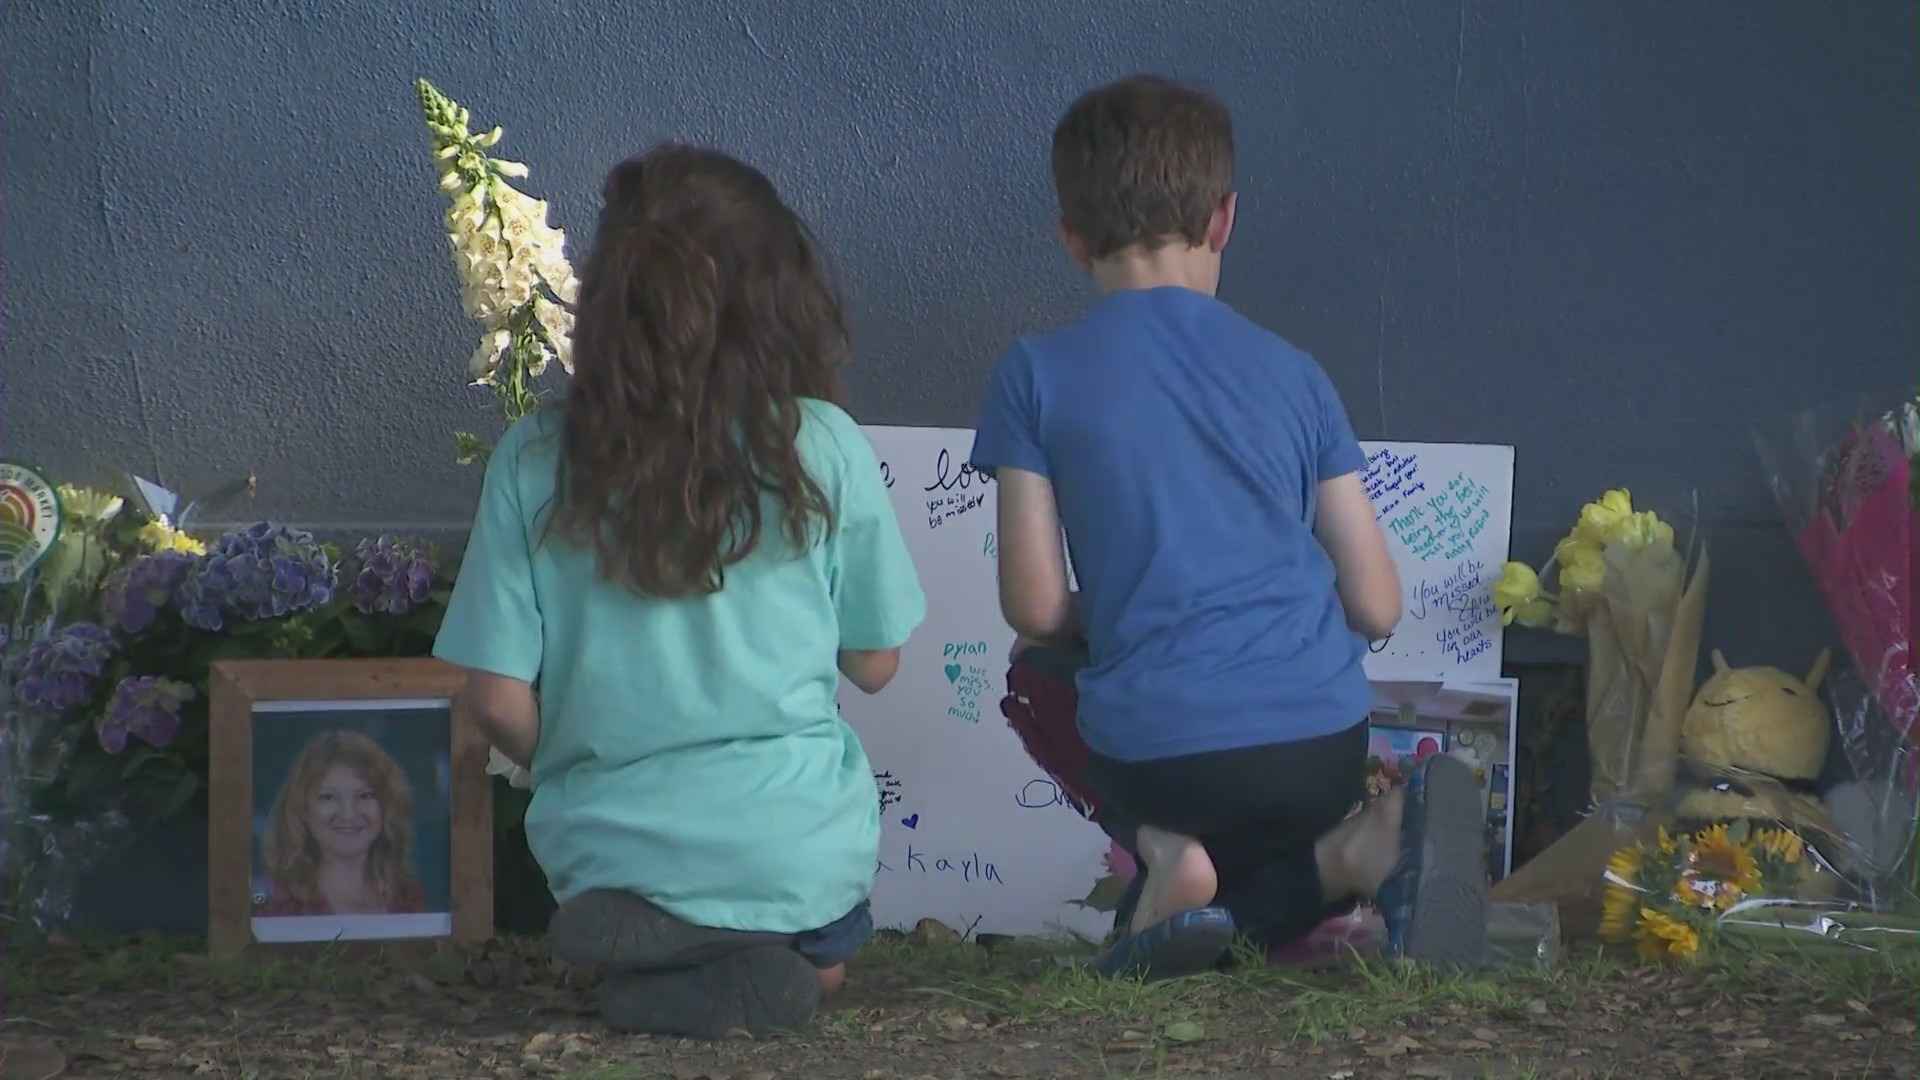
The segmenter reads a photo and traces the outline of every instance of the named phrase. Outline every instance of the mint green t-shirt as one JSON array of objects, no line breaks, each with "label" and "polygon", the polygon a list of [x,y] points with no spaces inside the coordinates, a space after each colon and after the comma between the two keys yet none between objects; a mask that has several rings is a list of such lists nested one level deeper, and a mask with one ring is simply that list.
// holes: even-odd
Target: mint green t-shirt
[{"label": "mint green t-shirt", "polygon": [[854,731],[837,715],[837,650],[897,648],[924,617],[925,603],[870,444],[854,421],[835,405],[807,399],[798,441],[801,460],[833,506],[834,529],[808,551],[795,552],[770,499],[758,548],[727,571],[721,592],[693,599],[652,599],[598,576],[593,554],[543,530],[555,498],[560,412],[551,409],[514,425],[491,456],[471,537],[433,653],[452,664],[538,684],[542,725],[531,769],[534,790],[525,823],[530,847],[560,902],[594,887],[632,891],[691,923],[713,927],[795,933],[835,922],[870,894],[878,856],[878,803],[870,766]]}]

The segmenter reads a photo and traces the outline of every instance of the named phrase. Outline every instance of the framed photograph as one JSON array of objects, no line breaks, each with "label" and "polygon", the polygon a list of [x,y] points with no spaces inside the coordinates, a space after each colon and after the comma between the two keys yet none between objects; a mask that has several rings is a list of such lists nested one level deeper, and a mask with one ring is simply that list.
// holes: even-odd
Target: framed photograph
[{"label": "framed photograph", "polygon": [[439,660],[425,659],[237,661],[213,664],[210,681],[210,774],[209,943],[215,954],[234,954],[250,945],[424,939],[485,940],[492,932],[492,814],[486,743],[478,732],[453,723],[451,703],[465,673]]},{"label": "framed photograph", "polygon": [[1496,882],[1511,873],[1513,860],[1510,818],[1514,792],[1513,759],[1517,742],[1518,680],[1505,678],[1479,681],[1372,681],[1375,701],[1371,714],[1367,787],[1369,796],[1378,796],[1403,781],[1417,762],[1440,752],[1454,757],[1473,768],[1487,816],[1486,847],[1489,877]]}]

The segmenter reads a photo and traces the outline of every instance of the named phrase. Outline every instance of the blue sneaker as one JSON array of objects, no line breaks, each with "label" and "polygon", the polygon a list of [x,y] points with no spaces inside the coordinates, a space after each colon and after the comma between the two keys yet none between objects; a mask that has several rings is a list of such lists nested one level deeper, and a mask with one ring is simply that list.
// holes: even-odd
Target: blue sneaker
[{"label": "blue sneaker", "polygon": [[1487,890],[1484,848],[1485,812],[1477,783],[1469,766],[1451,757],[1436,754],[1416,768],[1407,785],[1400,860],[1374,897],[1387,928],[1389,954],[1448,970],[1469,970],[1480,965],[1485,951]]},{"label": "blue sneaker", "polygon": [[1133,976],[1150,981],[1203,973],[1213,970],[1232,945],[1236,932],[1233,917],[1224,908],[1208,907],[1180,912],[1151,926],[1137,934],[1125,934],[1095,961],[1094,970],[1105,977]]}]

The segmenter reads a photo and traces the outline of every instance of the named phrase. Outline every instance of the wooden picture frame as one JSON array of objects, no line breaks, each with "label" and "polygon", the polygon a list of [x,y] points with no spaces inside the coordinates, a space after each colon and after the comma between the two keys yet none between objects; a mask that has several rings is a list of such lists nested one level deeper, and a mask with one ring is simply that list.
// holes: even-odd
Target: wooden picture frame
[{"label": "wooden picture frame", "polygon": [[[209,880],[209,952],[233,956],[253,945],[310,942],[485,941],[493,933],[493,825],[487,743],[478,731],[454,721],[450,701],[466,680],[464,670],[434,659],[224,661],[210,671]],[[262,767],[277,775],[255,776]]]}]

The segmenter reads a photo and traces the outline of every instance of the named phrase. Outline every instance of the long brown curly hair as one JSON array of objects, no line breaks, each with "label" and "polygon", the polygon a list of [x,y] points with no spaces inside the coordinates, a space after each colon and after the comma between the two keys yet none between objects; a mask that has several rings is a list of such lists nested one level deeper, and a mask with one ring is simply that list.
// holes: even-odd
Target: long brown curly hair
[{"label": "long brown curly hair", "polygon": [[595,552],[601,576],[655,597],[687,597],[718,592],[727,568],[748,556],[763,538],[764,496],[778,500],[780,524],[795,548],[804,549],[832,526],[826,495],[799,458],[800,398],[839,400],[838,368],[849,352],[841,305],[807,227],[763,174],[721,152],[667,143],[615,167],[604,184],[604,204],[591,253],[584,264],[573,344],[575,366],[560,433],[559,492],[551,526],[564,539]]},{"label": "long brown curly hair", "polygon": [[275,886],[297,901],[307,904],[319,899],[318,872],[323,856],[310,828],[310,806],[314,792],[329,770],[338,764],[348,766],[372,791],[381,809],[381,832],[367,851],[367,883],[374,893],[389,903],[420,884],[412,865],[414,795],[402,769],[375,741],[355,731],[339,730],[315,736],[298,753],[270,811],[268,828],[261,841],[262,857]]}]

